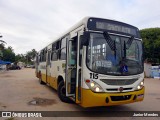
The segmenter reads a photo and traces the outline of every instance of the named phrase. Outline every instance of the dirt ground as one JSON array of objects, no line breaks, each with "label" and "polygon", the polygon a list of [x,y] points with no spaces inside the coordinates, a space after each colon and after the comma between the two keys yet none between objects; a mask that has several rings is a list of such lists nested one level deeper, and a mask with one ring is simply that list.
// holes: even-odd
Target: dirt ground
[{"label": "dirt ground", "polygon": [[[38,80],[35,76],[35,69],[27,68],[20,70],[14,70],[2,72],[0,72],[0,111],[79,111],[90,110],[97,111],[95,110],[104,111],[160,111],[160,80],[156,79],[146,78],[145,81],[146,90],[145,91],[145,98],[143,102],[139,102],[131,104],[123,105],[119,106],[103,107],[98,107],[85,109],[75,104],[70,104],[61,102],[59,99],[56,91],[50,87],[45,85],[40,85]],[[36,120],[46,120],[44,119],[51,120],[55,119],[62,120],[67,119],[71,120],[80,119],[78,120],[84,119],[86,120],[93,119],[97,120],[102,119],[110,119],[114,120],[118,119],[115,117],[110,117],[108,118],[99,116],[90,118],[85,116],[79,117],[67,117],[41,118],[35,118],[33,119]],[[126,120],[145,119],[149,120],[152,119],[159,120],[160,118],[160,114],[159,117],[145,118],[144,117],[140,118],[132,117],[118,118],[119,119]],[[0,118],[0,120],[20,120],[23,118],[12,118],[8,119]],[[22,119],[32,120],[33,118],[24,118]]]}]

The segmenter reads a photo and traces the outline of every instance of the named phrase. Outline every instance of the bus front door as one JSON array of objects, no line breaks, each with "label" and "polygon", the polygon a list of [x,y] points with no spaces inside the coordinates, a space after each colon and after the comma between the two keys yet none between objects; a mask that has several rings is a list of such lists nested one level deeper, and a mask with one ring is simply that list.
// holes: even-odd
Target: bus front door
[{"label": "bus front door", "polygon": [[79,55],[80,51],[79,53],[79,35],[78,37],[74,37],[74,38],[68,41],[67,46],[67,56],[66,73],[66,96],[70,97],[75,100],[76,103],[80,103],[81,99],[81,69],[80,64],[79,64],[81,60],[80,61],[81,57]]}]

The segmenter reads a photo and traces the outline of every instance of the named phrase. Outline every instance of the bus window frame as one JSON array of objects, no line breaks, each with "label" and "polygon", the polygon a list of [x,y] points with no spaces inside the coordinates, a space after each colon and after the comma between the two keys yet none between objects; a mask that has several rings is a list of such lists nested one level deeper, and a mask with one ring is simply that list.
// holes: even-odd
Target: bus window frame
[{"label": "bus window frame", "polygon": [[[62,60],[66,60],[67,54],[67,49],[66,44],[68,40],[68,39],[69,38],[65,37],[61,39],[60,43],[61,47],[60,45],[59,55],[59,59]],[[64,50],[64,54],[65,54],[63,57],[65,58],[62,58],[62,54],[62,50]],[[63,43],[63,44],[62,45],[62,43]]]}]

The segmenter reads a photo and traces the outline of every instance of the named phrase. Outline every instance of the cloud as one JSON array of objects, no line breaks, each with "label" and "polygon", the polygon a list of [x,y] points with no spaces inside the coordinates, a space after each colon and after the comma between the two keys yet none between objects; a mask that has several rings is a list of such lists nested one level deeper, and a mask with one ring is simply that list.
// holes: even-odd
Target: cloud
[{"label": "cloud", "polygon": [[3,40],[6,41],[8,46],[12,46],[16,53],[24,53],[34,48],[37,50],[39,50],[52,41],[53,41],[61,34],[71,27],[85,16],[92,16],[118,20],[124,22],[134,25],[141,29],[151,27],[160,27],[160,7],[159,9],[160,1],[158,0],[117,0],[70,0],[67,1],[65,0],[54,1],[52,0],[2,0],[0,2],[0,17],[1,15],[0,24],[0,32],[3,36]]}]

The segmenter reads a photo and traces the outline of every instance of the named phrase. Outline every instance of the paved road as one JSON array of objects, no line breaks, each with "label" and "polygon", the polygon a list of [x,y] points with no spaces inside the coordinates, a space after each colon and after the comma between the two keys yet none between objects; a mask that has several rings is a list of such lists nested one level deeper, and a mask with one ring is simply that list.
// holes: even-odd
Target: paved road
[{"label": "paved road", "polygon": [[[158,79],[145,79],[145,84],[146,88],[145,93],[145,98],[143,102],[141,102],[130,104],[117,106],[105,107],[101,107],[89,108],[85,109],[75,104],[70,104],[61,102],[58,97],[57,92],[48,86],[42,85],[39,84],[38,80],[35,76],[34,73],[34,69],[28,68],[27,69],[17,70],[2,72],[0,74],[0,111],[54,111],[82,111],[86,110],[93,111],[160,111],[160,80]],[[83,117],[55,117],[54,119],[57,119],[61,120],[65,119],[71,120],[80,119],[78,120],[84,119],[86,120],[93,119],[97,120],[102,119],[110,119],[114,120],[118,119],[127,120],[144,119],[144,118],[145,117],[124,117],[126,118],[119,117],[99,117],[102,116],[106,113],[102,114],[101,114],[94,112],[95,113],[97,117],[91,117],[93,118],[87,117],[88,112],[84,113],[83,112]],[[54,118],[36,118],[33,120],[45,120],[43,119],[54,120],[52,119]],[[152,119],[159,120],[160,118],[160,117],[154,117],[150,118],[145,118],[146,119],[148,120]],[[20,120],[23,118],[15,118],[12,120]],[[6,120],[8,119],[0,118],[0,120]],[[24,119],[30,120],[30,118],[26,118]],[[114,116],[115,116],[114,113],[110,113]],[[75,112],[71,112],[71,114],[74,113]]]}]

